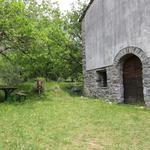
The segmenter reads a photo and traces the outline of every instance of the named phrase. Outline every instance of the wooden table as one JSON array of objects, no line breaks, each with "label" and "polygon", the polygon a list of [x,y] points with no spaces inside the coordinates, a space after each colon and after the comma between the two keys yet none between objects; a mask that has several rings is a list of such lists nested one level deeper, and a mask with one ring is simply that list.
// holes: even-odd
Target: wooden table
[{"label": "wooden table", "polygon": [[0,86],[0,90],[4,91],[5,95],[5,100],[7,100],[9,96],[10,96],[13,91],[17,89],[16,87],[12,87],[2,86],[1,88]]}]

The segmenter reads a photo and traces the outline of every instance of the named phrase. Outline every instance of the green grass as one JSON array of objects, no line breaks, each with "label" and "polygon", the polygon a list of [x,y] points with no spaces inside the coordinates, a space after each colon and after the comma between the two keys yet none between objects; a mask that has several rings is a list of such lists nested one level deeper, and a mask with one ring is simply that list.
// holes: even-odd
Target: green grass
[{"label": "green grass", "polygon": [[99,100],[92,99],[88,99],[83,97],[77,96],[71,96],[67,91],[69,84],[68,85],[53,83],[47,83],[46,88],[46,92],[43,96],[39,97],[32,96],[32,97],[21,103],[17,102],[6,102],[0,104],[0,150],[104,150],[150,150],[150,110],[136,106],[111,104],[105,103]]}]

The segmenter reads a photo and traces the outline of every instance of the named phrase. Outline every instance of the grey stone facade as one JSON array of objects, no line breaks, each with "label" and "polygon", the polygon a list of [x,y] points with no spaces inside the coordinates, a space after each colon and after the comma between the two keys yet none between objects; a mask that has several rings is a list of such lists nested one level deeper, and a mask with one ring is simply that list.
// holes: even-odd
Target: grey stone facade
[{"label": "grey stone facade", "polygon": [[[139,58],[142,64],[142,73],[143,89],[144,99],[146,106],[150,106],[150,41],[149,43],[150,35],[150,0],[143,1],[139,1],[129,0],[131,1],[123,0],[103,0],[105,1],[98,0],[94,0],[91,4],[86,13],[82,19],[82,27],[83,49],[83,63],[84,85],[84,94],[87,96],[101,98],[105,100],[115,101],[119,103],[123,103],[125,98],[124,94],[123,75],[123,64],[127,55],[133,55]],[[103,85],[104,80],[107,80],[107,86]]]},{"label": "grey stone facade", "polygon": [[150,35],[150,1],[148,0],[94,0],[93,2],[87,11],[82,21],[82,24],[85,31],[85,37],[84,35],[85,44],[86,60],[87,58],[86,67],[87,70],[91,70],[108,66],[113,65],[114,59],[121,49],[131,46],[137,47],[141,49],[145,52],[146,56],[150,57],[150,41],[149,43]]},{"label": "grey stone facade", "polygon": [[[150,57],[147,57],[143,51],[139,48],[133,47],[128,47],[121,50],[120,51],[117,55],[114,60],[114,64],[112,66],[108,66],[104,68],[100,68],[92,70],[86,70],[85,66],[86,62],[85,55],[85,51],[83,51],[83,61],[84,83],[84,94],[87,96],[92,97],[101,98],[105,100],[114,101],[118,103],[123,103],[124,101],[124,92],[123,79],[122,68],[123,60],[124,56],[132,54],[136,56],[140,59],[142,63],[143,73],[143,87],[144,99],[146,106],[150,107]],[[107,87],[100,87],[97,81],[97,71],[101,71],[102,70],[106,70],[107,76]]]}]

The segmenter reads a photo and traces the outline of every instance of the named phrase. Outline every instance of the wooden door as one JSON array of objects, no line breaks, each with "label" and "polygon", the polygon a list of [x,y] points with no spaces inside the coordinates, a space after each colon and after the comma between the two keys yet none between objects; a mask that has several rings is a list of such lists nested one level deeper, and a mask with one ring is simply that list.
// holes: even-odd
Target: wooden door
[{"label": "wooden door", "polygon": [[134,56],[131,56],[125,60],[123,67],[123,77],[124,91],[124,95],[125,103],[131,103],[129,104],[139,103],[141,103],[139,104],[144,103],[143,89],[142,74],[142,64],[139,58],[133,55]]}]

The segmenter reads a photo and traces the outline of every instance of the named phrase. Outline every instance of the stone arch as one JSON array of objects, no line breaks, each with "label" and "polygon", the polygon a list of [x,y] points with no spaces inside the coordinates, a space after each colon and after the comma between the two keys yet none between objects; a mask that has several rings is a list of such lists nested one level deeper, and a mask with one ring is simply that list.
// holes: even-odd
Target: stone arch
[{"label": "stone arch", "polygon": [[142,63],[147,59],[147,57],[143,50],[137,47],[129,46],[131,47],[127,47],[119,51],[119,52],[115,57],[114,61],[114,65],[118,65],[120,62],[120,61],[125,55],[132,54],[136,56],[140,59]]},{"label": "stone arch", "polygon": [[136,47],[130,46],[131,47],[127,47],[119,51],[119,53],[115,56],[114,61],[114,71],[116,75],[115,81],[116,79],[117,83],[115,86],[116,93],[118,102],[124,102],[125,98],[124,100],[124,93],[123,76],[123,59],[128,55],[133,55],[137,56],[140,60],[142,64],[142,67],[143,71],[142,69],[143,79],[143,86],[144,100],[146,104],[146,105],[150,105],[148,104],[149,102],[150,104],[149,99],[146,80],[148,79],[144,78],[148,76],[148,74],[147,69],[149,65],[148,60],[149,60],[145,53],[142,49]]}]

